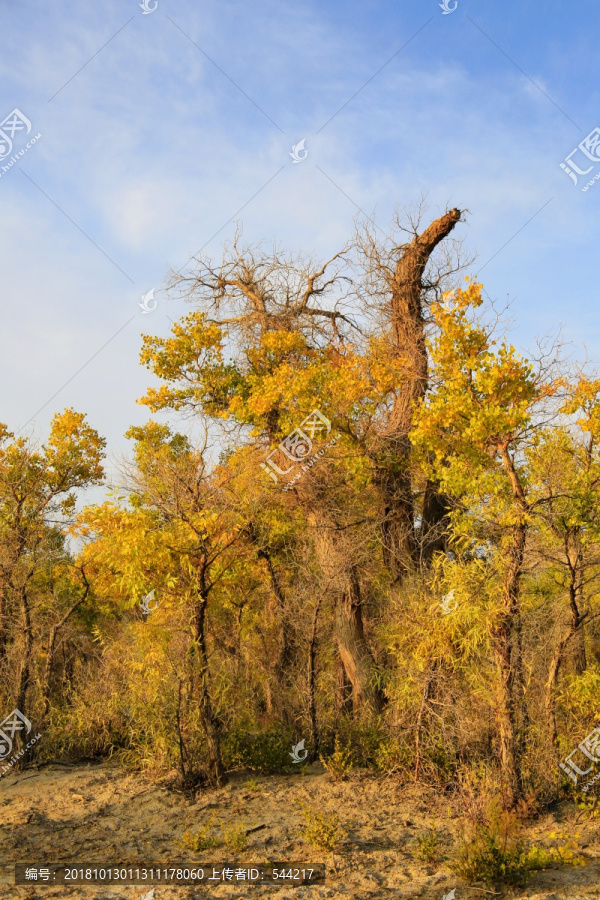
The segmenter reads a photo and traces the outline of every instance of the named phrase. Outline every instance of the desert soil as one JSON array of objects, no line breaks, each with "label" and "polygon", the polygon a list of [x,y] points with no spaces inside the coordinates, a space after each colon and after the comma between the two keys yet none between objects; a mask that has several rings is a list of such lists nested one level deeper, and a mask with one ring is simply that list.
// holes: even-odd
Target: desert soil
[{"label": "desert soil", "polygon": [[[247,886],[232,884],[209,886],[155,886],[153,900],[226,900],[318,900],[322,898],[440,900],[454,889],[454,900],[482,900],[495,894],[463,883],[442,861],[431,865],[418,859],[417,835],[435,827],[440,837],[440,856],[450,858],[460,826],[444,798],[364,773],[353,774],[348,781],[333,784],[317,763],[304,775],[263,777],[239,772],[223,790],[200,792],[193,798],[170,790],[166,783],[152,781],[110,765],[86,763],[72,766],[49,764],[0,779],[0,897],[21,900],[63,897],[105,900],[120,898],[143,900],[151,886],[70,886],[14,885],[14,862],[42,865],[52,863],[165,866],[176,863],[216,865],[225,861],[247,866],[276,859],[327,866],[327,882],[308,886]],[[600,896],[600,838],[597,822],[577,813],[572,805],[565,804],[541,816],[529,827],[528,836],[538,843],[552,843],[551,831],[579,834],[578,842],[587,861],[585,866],[559,868],[536,873],[525,889],[504,890],[494,896],[515,900],[598,900]],[[335,855],[316,851],[302,839],[303,825],[300,802],[314,810],[337,814],[348,832]],[[252,830],[245,851],[233,852],[224,847],[197,853],[179,844],[186,829],[194,833],[211,822],[214,835],[236,824]]]}]

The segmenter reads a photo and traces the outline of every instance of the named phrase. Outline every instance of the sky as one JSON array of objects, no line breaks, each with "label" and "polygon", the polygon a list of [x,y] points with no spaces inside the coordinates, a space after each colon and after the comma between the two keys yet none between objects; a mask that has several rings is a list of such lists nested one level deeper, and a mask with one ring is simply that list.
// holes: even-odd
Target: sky
[{"label": "sky", "polygon": [[[420,0],[317,2],[150,0],[126,0],[46,3],[0,0],[3,42],[0,69],[0,263],[1,269],[0,418],[11,430],[43,440],[53,414],[69,406],[83,413],[108,442],[109,470],[127,449],[124,431],[147,420],[147,408],[135,404],[153,378],[138,362],[142,333],[163,334],[190,308],[164,291],[169,269],[181,270],[200,249],[217,260],[239,221],[249,242],[263,241],[325,260],[351,237],[357,213],[371,216],[385,232],[395,211],[427,197],[429,220],[455,206],[469,212],[454,233],[465,239],[465,251],[477,257],[468,272],[482,281],[490,298],[512,303],[512,342],[525,352],[538,336],[559,331],[577,355],[600,359],[600,309],[597,271],[600,180],[583,190],[600,170],[600,55],[596,52],[600,10],[593,2],[458,0]],[[151,289],[153,311],[144,313],[138,304]],[[303,139],[300,163],[289,154]]]}]

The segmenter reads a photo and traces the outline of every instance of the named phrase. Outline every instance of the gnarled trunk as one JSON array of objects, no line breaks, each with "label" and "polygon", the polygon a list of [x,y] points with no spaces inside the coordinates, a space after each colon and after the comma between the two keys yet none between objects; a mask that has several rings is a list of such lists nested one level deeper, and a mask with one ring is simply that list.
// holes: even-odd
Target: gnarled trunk
[{"label": "gnarled trunk", "polygon": [[[381,434],[381,448],[376,465],[376,479],[382,499],[382,537],[385,563],[394,578],[399,581],[417,559],[417,538],[415,530],[412,478],[410,468],[411,446],[409,436],[413,421],[414,405],[423,398],[428,386],[428,364],[423,311],[424,295],[423,274],[434,249],[453,229],[460,220],[461,210],[454,209],[435,221],[403,249],[390,284],[392,340],[394,352],[404,365],[404,374],[385,432]],[[436,486],[429,485],[427,497],[427,514],[422,517],[421,544],[427,543],[429,534],[434,533],[439,544],[438,527],[446,512],[443,499],[435,500]],[[428,545],[433,548],[434,544],[431,540]]]},{"label": "gnarled trunk", "polygon": [[381,536],[384,565],[397,581],[414,566],[418,559],[414,517],[412,479],[408,468],[410,451],[408,438],[395,442],[396,459],[385,462],[380,458],[375,472],[375,480],[382,500],[383,512],[381,523]]},{"label": "gnarled trunk", "polygon": [[334,636],[344,671],[352,686],[352,698],[353,708],[367,707],[376,712],[380,711],[384,704],[384,696],[378,684],[375,662],[365,637],[362,610],[362,597],[358,573],[352,559],[352,550],[342,529],[319,507],[312,507],[307,513],[307,518],[313,530],[315,551],[325,582],[325,589],[332,595],[334,602]]}]

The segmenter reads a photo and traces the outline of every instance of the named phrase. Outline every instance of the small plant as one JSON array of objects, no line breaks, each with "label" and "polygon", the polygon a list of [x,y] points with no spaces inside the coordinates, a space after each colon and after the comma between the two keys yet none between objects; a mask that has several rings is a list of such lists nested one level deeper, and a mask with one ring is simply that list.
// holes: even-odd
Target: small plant
[{"label": "small plant", "polygon": [[260,790],[260,786],[255,779],[251,779],[243,782],[243,787],[250,791],[256,791]]},{"label": "small plant", "polygon": [[209,850],[220,846],[221,842],[218,838],[210,833],[214,822],[214,817],[203,827],[193,834],[188,828],[183,834],[179,845],[187,849],[195,851]]},{"label": "small plant", "polygon": [[340,823],[339,817],[333,814],[328,814],[324,812],[313,813],[307,806],[301,805],[302,814],[306,824],[303,833],[305,840],[317,849],[333,852],[345,835],[345,831]]},{"label": "small plant", "polygon": [[418,858],[429,863],[433,863],[438,861],[440,855],[439,848],[439,837],[435,831],[430,830],[417,836],[416,838],[418,847],[416,854]]},{"label": "small plant", "polygon": [[350,747],[342,747],[338,736],[336,735],[333,753],[327,757],[320,755],[320,759],[323,764],[334,781],[340,781],[344,780],[352,769],[353,765],[353,753]]},{"label": "small plant", "polygon": [[223,829],[223,836],[225,845],[232,851],[241,851],[245,849],[247,844],[247,832],[246,827],[242,824],[238,824]]},{"label": "small plant", "polygon": [[533,861],[537,852],[548,855],[548,862],[546,865],[536,866],[532,865],[532,868],[546,868],[549,866],[558,864],[576,866],[585,865],[586,861],[584,857],[578,853],[578,846],[577,841],[580,836],[579,832],[569,836],[568,832],[555,831],[549,832],[549,837],[564,842],[549,848],[532,848],[529,855]]},{"label": "small plant", "polygon": [[598,796],[593,796],[589,797],[587,795],[581,795],[576,801],[576,805],[581,812],[590,812],[589,819],[594,819],[600,817],[600,808],[598,805]]}]

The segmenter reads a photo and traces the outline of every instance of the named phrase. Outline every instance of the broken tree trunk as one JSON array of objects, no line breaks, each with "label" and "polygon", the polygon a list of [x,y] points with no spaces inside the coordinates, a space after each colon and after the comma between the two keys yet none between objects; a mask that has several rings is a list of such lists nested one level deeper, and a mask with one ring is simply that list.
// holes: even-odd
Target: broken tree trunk
[{"label": "broken tree trunk", "polygon": [[[425,299],[424,294],[423,274],[433,251],[443,239],[447,237],[461,218],[461,210],[453,209],[435,221],[402,250],[390,283],[392,340],[395,354],[403,361],[405,372],[382,441],[381,451],[376,466],[376,479],[381,493],[383,506],[382,535],[385,563],[396,580],[400,580],[417,560],[418,546],[415,524],[413,483],[410,468],[410,431],[412,427],[414,406],[425,394],[428,384],[428,365],[423,308]],[[435,485],[429,485],[421,529],[421,541],[427,544],[427,536],[431,531],[435,534],[433,546],[441,547],[440,536],[435,533],[447,512],[446,506]]]}]

